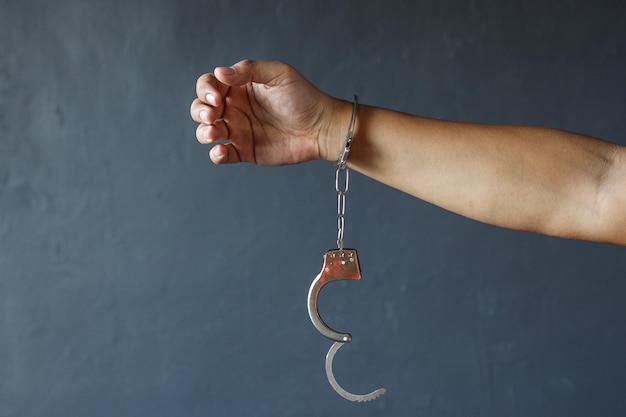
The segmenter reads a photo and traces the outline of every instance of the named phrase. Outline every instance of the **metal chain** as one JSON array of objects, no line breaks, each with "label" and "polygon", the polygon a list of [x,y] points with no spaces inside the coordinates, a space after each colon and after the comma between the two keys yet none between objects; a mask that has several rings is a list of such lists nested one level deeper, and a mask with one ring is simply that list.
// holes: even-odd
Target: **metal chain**
[{"label": "metal chain", "polygon": [[[346,197],[349,187],[349,169],[346,167],[342,168],[338,167],[336,171],[335,180],[335,188],[337,192],[337,226],[338,230],[337,237],[337,245],[340,250],[344,249],[345,214],[346,206]],[[344,178],[343,187],[340,182],[343,173]]]},{"label": "metal chain", "polygon": [[[337,245],[340,250],[344,249],[345,214],[346,206],[346,197],[349,187],[349,170],[347,167],[347,159],[350,151],[358,106],[358,98],[355,94],[354,99],[352,116],[351,118],[344,148],[340,157],[336,171],[335,178],[335,187],[337,194],[337,212],[338,216],[337,221],[337,227],[338,231],[337,236]],[[340,180],[343,175],[343,185]]]}]

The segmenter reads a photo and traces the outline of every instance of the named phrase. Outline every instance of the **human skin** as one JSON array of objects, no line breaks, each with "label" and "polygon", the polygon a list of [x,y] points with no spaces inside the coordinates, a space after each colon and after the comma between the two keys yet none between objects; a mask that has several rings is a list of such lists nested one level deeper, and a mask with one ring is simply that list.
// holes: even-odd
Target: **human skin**
[{"label": "human skin", "polygon": [[[446,209],[476,220],[506,228],[535,232],[553,236],[626,245],[626,148],[600,139],[552,128],[453,122],[426,118],[361,104],[358,110],[348,166],[376,180]],[[320,91],[292,67],[281,62],[245,60],[230,67],[217,67],[213,73],[201,75],[196,84],[197,97],[191,105],[191,116],[198,123],[197,138],[202,144],[211,144],[210,159],[217,164],[247,162],[262,165],[287,165],[318,159],[337,161],[343,148],[352,112],[352,103],[332,97]]]}]

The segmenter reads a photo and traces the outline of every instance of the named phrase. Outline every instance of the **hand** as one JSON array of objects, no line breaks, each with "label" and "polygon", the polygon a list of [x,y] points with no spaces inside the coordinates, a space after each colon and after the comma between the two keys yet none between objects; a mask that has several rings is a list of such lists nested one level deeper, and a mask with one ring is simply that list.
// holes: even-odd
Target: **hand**
[{"label": "hand", "polygon": [[197,97],[190,108],[192,119],[199,123],[196,133],[199,142],[205,144],[218,143],[210,150],[210,159],[217,164],[247,162],[263,165],[282,165],[299,163],[315,159],[337,159],[342,146],[339,141],[343,139],[341,135],[342,123],[341,115],[345,113],[346,103],[322,93],[292,67],[280,62],[256,61],[244,60],[229,68],[219,67],[211,74],[202,75],[196,83]]}]

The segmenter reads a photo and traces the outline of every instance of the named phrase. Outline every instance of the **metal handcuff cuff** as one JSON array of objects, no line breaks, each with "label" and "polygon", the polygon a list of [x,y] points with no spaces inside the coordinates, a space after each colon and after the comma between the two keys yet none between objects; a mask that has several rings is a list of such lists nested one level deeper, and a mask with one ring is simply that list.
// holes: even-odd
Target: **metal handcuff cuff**
[{"label": "metal handcuff cuff", "polygon": [[[386,388],[381,388],[366,394],[354,394],[347,391],[338,384],[334,376],[332,364],[336,353],[344,344],[351,342],[352,336],[348,333],[340,333],[330,328],[322,319],[318,310],[318,296],[323,286],[330,282],[340,280],[359,280],[361,276],[356,249],[344,249],[344,239],[346,196],[349,186],[349,171],[346,165],[351,145],[358,106],[358,98],[355,94],[352,115],[346,139],[346,143],[338,164],[335,176],[335,185],[338,196],[338,222],[337,249],[329,250],[324,256],[324,264],[321,271],[314,279],[309,289],[307,306],[309,315],[313,324],[320,333],[335,342],[327,353],[325,365],[326,373],[330,384],[338,394],[348,400],[361,402],[374,399],[386,393]],[[339,182],[343,175],[344,179],[343,187]]]}]

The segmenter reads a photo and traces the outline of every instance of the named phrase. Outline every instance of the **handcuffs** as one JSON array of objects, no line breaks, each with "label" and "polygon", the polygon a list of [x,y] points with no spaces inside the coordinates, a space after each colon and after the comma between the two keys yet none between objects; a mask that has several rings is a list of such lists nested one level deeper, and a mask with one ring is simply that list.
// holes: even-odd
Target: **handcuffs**
[{"label": "handcuffs", "polygon": [[[347,391],[338,384],[333,373],[333,362],[336,352],[344,345],[352,341],[352,336],[348,333],[342,333],[332,329],[322,319],[318,310],[318,297],[323,286],[330,282],[340,280],[359,280],[361,276],[360,268],[356,250],[344,248],[344,237],[345,219],[344,221],[346,202],[345,197],[349,187],[349,171],[346,164],[351,145],[358,106],[358,97],[354,96],[354,100],[352,116],[346,138],[346,143],[337,167],[335,179],[335,187],[338,194],[338,224],[337,249],[329,250],[324,256],[324,263],[322,269],[312,282],[308,292],[307,307],[310,319],[315,327],[320,333],[334,342],[327,354],[325,364],[326,373],[330,384],[339,395],[348,400],[361,402],[372,400],[382,395],[387,391],[384,387],[365,394],[354,394]],[[342,176],[344,177],[343,187],[339,182]]]}]

